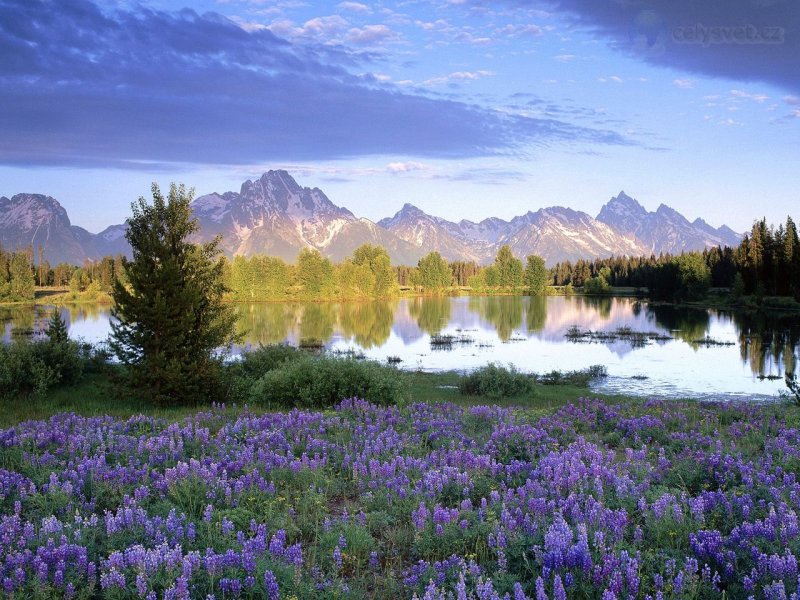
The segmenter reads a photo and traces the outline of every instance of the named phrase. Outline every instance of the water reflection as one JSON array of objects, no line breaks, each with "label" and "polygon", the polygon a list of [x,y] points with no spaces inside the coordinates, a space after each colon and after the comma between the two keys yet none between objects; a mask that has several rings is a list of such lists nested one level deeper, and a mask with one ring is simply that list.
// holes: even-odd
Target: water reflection
[{"label": "water reflection", "polygon": [[343,335],[353,340],[360,348],[367,349],[383,345],[389,338],[395,313],[397,309],[398,301],[347,303],[339,305],[339,322]]},{"label": "water reflection", "polygon": [[710,311],[691,308],[663,305],[647,306],[647,313],[653,317],[656,325],[676,338],[691,344],[706,337],[709,327],[711,316]]},{"label": "water reflection", "polygon": [[494,296],[490,297],[470,297],[468,306],[471,311],[479,315],[495,328],[498,338],[504,342],[511,338],[513,332],[521,327],[523,320],[523,297],[515,296]]},{"label": "water reflection", "polygon": [[[543,372],[555,369],[579,369],[595,364],[606,364],[618,391],[647,394],[660,390],[669,393],[773,394],[783,387],[782,374],[796,371],[800,341],[800,320],[796,317],[736,314],[649,304],[628,298],[542,297],[420,297],[395,300],[339,303],[276,303],[236,304],[239,331],[243,334],[244,346],[284,342],[318,341],[333,349],[357,348],[371,358],[384,361],[387,356],[400,356],[405,368],[440,369],[470,369],[489,362],[513,363],[524,370]],[[106,339],[109,332],[109,307],[87,304],[60,308],[72,336],[96,343]],[[3,341],[9,342],[17,335],[35,334],[45,328],[52,306],[0,306]],[[622,328],[642,332],[655,332],[671,337],[639,346],[621,339],[600,343],[571,343],[564,335],[573,325],[583,330],[612,332]],[[431,352],[430,337],[436,334],[466,332],[473,343],[462,345],[450,352]]]},{"label": "water reflection", "polygon": [[527,332],[532,333],[541,331],[545,326],[547,318],[547,297],[537,296],[537,297],[527,297],[526,316]]},{"label": "water reflection", "polygon": [[451,299],[447,297],[419,297],[408,300],[408,312],[415,319],[420,330],[431,335],[439,334],[449,324],[451,317]]},{"label": "water reflection", "polygon": [[735,314],[731,316],[735,323],[739,334],[738,338],[740,355],[743,364],[749,364],[753,374],[759,376],[796,372],[797,366],[796,352],[800,345],[800,324],[797,319],[784,315],[744,314]]}]

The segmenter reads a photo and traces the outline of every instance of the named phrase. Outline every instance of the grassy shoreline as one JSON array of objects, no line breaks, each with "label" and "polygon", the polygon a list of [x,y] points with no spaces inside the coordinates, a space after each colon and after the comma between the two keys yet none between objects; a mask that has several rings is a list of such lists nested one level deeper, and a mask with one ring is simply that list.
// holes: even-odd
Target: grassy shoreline
[{"label": "grassy shoreline", "polygon": [[[122,418],[143,415],[166,419],[174,422],[210,408],[206,403],[194,407],[158,408],[129,396],[121,395],[108,375],[89,372],[76,386],[57,386],[38,398],[34,397],[3,401],[3,409],[0,413],[0,428],[12,427],[24,421],[46,419],[61,413],[73,413],[87,417],[106,415]],[[590,397],[609,402],[644,402],[643,397],[595,393],[585,386],[571,385],[551,385],[535,384],[532,395],[503,398],[492,398],[485,396],[462,396],[458,389],[458,384],[461,374],[455,371],[431,373],[399,370],[400,378],[407,387],[409,403],[424,402],[438,403],[447,402],[466,407],[484,405],[494,405],[529,409],[544,413],[550,412],[578,399]],[[254,412],[274,412],[265,408],[250,405],[249,409]]]}]

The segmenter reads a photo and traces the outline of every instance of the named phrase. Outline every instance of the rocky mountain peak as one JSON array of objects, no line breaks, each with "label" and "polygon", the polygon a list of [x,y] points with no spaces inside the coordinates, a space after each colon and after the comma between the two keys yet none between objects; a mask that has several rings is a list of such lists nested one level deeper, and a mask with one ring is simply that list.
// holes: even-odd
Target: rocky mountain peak
[{"label": "rocky mountain peak", "polygon": [[[718,245],[736,246],[742,237],[724,226],[716,229],[700,218],[691,223],[665,204],[652,213],[623,191],[605,203],[596,220],[584,212],[558,206],[539,208],[508,220],[490,216],[477,223],[464,219],[456,223],[429,214],[408,202],[394,215],[376,223],[355,217],[350,211],[333,203],[320,189],[301,186],[286,170],[271,170],[242,184],[239,192],[213,193],[198,197],[191,205],[200,226],[194,241],[206,241],[222,235],[222,248],[228,256],[264,254],[294,261],[300,249],[312,247],[335,260],[342,260],[363,242],[386,246],[395,264],[415,264],[420,257],[434,249],[450,260],[470,260],[490,264],[500,246],[508,244],[519,258],[538,253],[549,262],[625,254],[632,255],[700,249]],[[71,224],[65,210],[54,198],[39,194],[17,194],[12,198],[0,197],[0,243],[6,248],[45,247],[46,258],[52,263],[67,261],[77,264],[111,254],[129,253],[124,225],[111,226],[96,236]]]},{"label": "rocky mountain peak", "polygon": [[617,218],[632,218],[637,219],[647,216],[647,210],[636,200],[622,191],[615,197],[612,197],[601,209],[597,219],[603,221],[606,219],[611,220]]},{"label": "rocky mountain peak", "polygon": [[33,194],[21,193],[9,198],[4,197],[0,198],[0,226],[12,224],[22,230],[27,231],[46,225],[69,228],[71,224],[66,211],[55,198],[41,194]]}]

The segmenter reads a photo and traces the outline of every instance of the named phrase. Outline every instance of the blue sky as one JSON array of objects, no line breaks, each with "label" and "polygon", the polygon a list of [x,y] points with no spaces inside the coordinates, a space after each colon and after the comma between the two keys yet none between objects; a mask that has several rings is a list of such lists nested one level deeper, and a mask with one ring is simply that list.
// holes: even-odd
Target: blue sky
[{"label": "blue sky", "polygon": [[603,203],[622,189],[653,211],[662,201],[687,215],[743,231],[759,216],[778,223],[800,206],[800,7],[792,0],[454,0],[305,2],[301,0],[222,0],[129,2],[0,0],[0,194],[10,196],[21,191],[51,194],[67,208],[73,222],[94,231],[127,218],[131,201],[148,194],[150,182],[183,181],[199,194],[239,189],[241,182],[271,168],[286,168],[304,185],[321,187],[335,203],[374,220],[391,215],[407,201],[446,219],[509,217],[546,206],[565,205],[596,215]]}]

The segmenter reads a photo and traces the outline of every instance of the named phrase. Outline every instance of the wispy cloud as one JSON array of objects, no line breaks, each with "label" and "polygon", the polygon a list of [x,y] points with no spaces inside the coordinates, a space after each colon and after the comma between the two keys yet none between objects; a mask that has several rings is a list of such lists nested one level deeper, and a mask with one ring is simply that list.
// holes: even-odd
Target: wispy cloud
[{"label": "wispy cloud", "polygon": [[344,11],[348,11],[356,13],[371,13],[372,11],[369,6],[358,2],[346,1],[344,2],[340,2],[337,6],[338,9]]},{"label": "wispy cloud", "polygon": [[690,79],[683,78],[673,79],[673,85],[681,89],[694,89],[694,81]]},{"label": "wispy cloud", "polygon": [[381,24],[375,25],[368,25],[361,28],[351,28],[348,32],[345,41],[351,44],[362,45],[378,45],[387,42],[399,39],[400,35],[385,25]]},{"label": "wispy cloud", "polygon": [[461,82],[476,81],[480,79],[494,75],[494,72],[486,70],[478,70],[476,71],[460,71],[451,73],[447,75],[428,79],[423,82],[424,85],[438,85],[455,82]]},{"label": "wispy cloud", "polygon": [[393,162],[386,165],[386,171],[392,174],[399,174],[417,171],[426,171],[432,168],[420,162],[412,161],[406,162]]}]

